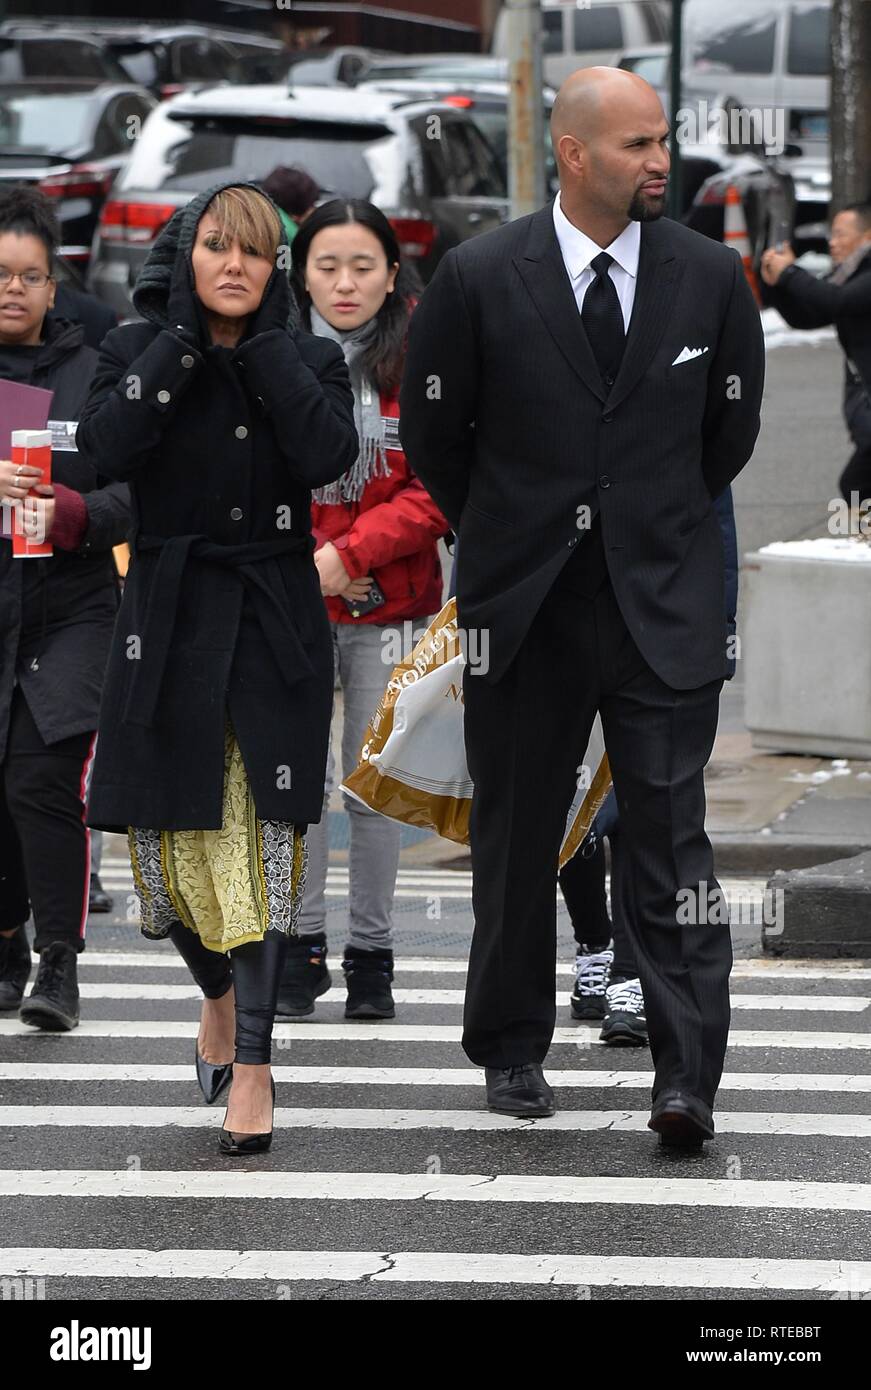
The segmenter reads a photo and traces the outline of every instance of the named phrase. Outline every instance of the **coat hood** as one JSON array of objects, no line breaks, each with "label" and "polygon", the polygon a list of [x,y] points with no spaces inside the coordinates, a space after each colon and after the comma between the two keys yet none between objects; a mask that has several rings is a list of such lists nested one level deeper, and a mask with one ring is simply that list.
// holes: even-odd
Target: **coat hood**
[{"label": "coat hood", "polygon": [[[161,328],[168,327],[167,307],[173,272],[180,257],[185,260],[192,304],[197,310],[197,318],[201,319],[201,306],[193,288],[194,282],[191,257],[198,224],[210,202],[223,189],[233,187],[251,187],[271,203],[280,219],[280,209],[254,181],[232,179],[215,185],[199,193],[188,203],[176,211],[159,235],[140,272],[132,297],[134,306],[140,316]],[[276,267],[272,273],[283,281],[286,295],[288,328],[296,326],[298,319],[286,272]]]}]

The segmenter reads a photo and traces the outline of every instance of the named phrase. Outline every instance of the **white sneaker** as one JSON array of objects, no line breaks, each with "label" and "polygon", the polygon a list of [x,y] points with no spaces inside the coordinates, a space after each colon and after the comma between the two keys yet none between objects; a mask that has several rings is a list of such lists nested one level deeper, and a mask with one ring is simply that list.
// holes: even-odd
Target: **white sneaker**
[{"label": "white sneaker", "polygon": [[644,1002],[640,979],[635,978],[610,985],[605,991],[606,999],[605,1013],[600,1040],[613,1045],[634,1046],[648,1046],[648,1036]]},{"label": "white sneaker", "polygon": [[593,954],[582,944],[576,957],[575,972],[575,983],[571,998],[571,1012],[575,1019],[599,1021],[605,1017],[605,995],[615,952],[610,948]]}]

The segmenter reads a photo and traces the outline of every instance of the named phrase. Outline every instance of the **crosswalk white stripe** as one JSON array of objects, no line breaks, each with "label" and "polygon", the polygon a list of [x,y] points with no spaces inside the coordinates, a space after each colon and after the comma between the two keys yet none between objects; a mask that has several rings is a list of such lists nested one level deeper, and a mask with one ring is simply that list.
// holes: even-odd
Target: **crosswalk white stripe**
[{"label": "crosswalk white stripe", "polygon": [[[462,1041],[461,1025],[449,1025],[359,1021],[346,1023],[276,1023],[273,1035],[279,1048],[291,1041],[414,1042],[449,1044]],[[862,1051],[871,1049],[871,1033],[734,1030],[729,1033],[728,1044],[730,1048]],[[111,1038],[193,1039],[198,1035],[199,1025],[196,1020],[116,1020],[84,1019],[74,1031],[64,1035],[65,1045],[76,1040]],[[600,1024],[579,1023],[555,1028],[553,1045],[572,1045],[580,1049],[603,1046],[598,1039]],[[41,1035],[33,1027],[14,1019],[0,1019],[0,1037],[36,1037]]]},{"label": "crosswalk white stripe", "polygon": [[[831,962],[829,966],[811,967],[789,961],[759,959],[736,964],[731,973],[731,980],[816,980],[834,983],[871,981],[871,969],[851,966],[843,961]],[[141,950],[111,951],[87,950],[78,960],[80,972],[90,968],[162,968],[187,972],[187,966],[175,952],[149,945]],[[394,960],[394,969],[398,974],[466,974],[467,962],[463,958],[401,957]],[[574,966],[567,964],[557,964],[557,974],[566,977],[574,976]]]},{"label": "crosswalk white stripe", "polygon": [[[523,1120],[476,1110],[445,1110],[275,1107],[274,1128],[304,1130],[402,1132],[428,1130],[463,1132],[527,1130],[538,1132],[646,1132],[650,1111],[562,1111],[545,1120]],[[0,1105],[0,1124],[7,1128],[221,1128],[224,1112],[200,1106],[101,1106]],[[833,1113],[747,1112],[716,1112],[716,1132],[768,1136],[819,1136],[853,1138],[871,1138],[871,1116]]]},{"label": "crosswalk white stripe", "polygon": [[10,1277],[50,1278],[129,1279],[320,1281],[357,1282],[366,1277],[373,1283],[488,1284],[574,1286],[580,1289],[626,1287],[786,1291],[855,1295],[871,1291],[871,1263],[834,1260],[796,1260],[544,1254],[529,1255],[457,1252],[413,1252],[293,1250],[147,1249],[25,1248],[3,1250],[3,1264]]},{"label": "crosswalk white stripe", "polygon": [[[444,1086],[481,1086],[482,1071],[472,1066],[453,1068],[294,1066],[277,1064],[271,1068],[276,1083],[301,1085]],[[193,1064],[74,1063],[66,1062],[0,1062],[0,1080],[33,1082],[96,1081],[154,1083],[165,1082],[194,1084]],[[832,1092],[871,1095],[871,1074],[841,1073],[786,1073],[734,1072],[723,1074],[719,1091]],[[552,1086],[576,1089],[650,1089],[654,1078],[653,1070],[553,1070],[548,1067],[545,1075]]]},{"label": "crosswalk white stripe", "polygon": [[122,1170],[0,1169],[0,1197],[160,1199],[354,1201],[437,1201],[486,1203],[597,1204],[628,1206],[681,1206],[741,1209],[871,1212],[871,1184],[836,1182],[628,1177],[587,1177],[571,1175],[487,1174],[313,1171],[232,1171],[162,1170],[139,1168]]},{"label": "crosswalk white stripe", "polygon": [[[733,1010],[808,1012],[863,1012],[871,1003],[871,999],[860,996],[819,995],[767,995],[734,993],[731,1000]],[[202,993],[196,985],[190,984],[91,982],[79,981],[79,993],[83,999],[152,1000],[173,1001],[191,999],[202,1000]],[[395,1001],[400,1004],[435,1005],[463,1005],[465,994],[463,989],[440,988],[432,989],[394,987],[392,991]],[[342,987],[333,987],[321,997],[321,1003],[345,1003],[346,994]]]}]

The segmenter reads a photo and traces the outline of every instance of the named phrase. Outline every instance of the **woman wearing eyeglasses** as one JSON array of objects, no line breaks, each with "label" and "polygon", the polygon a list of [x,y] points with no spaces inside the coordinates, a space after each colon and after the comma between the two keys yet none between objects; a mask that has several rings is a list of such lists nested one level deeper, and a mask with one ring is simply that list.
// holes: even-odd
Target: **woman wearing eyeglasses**
[{"label": "woman wearing eyeglasses", "polygon": [[[73,449],[52,453],[52,486],[38,486],[40,473],[0,457],[0,905],[0,1010],[20,1009],[21,1020],[48,1031],[67,1031],[78,1023],[77,955],[84,947],[90,880],[90,835],[84,823],[84,797],[94,746],[101,688],[117,609],[117,588],[111,547],[124,539],[129,522],[129,493],[124,482],[106,485]],[[59,233],[49,202],[37,190],[13,187],[0,194],[0,378],[52,391],[50,419],[77,422],[96,368],[97,352],[84,345],[83,326],[49,316],[57,290],[52,270]],[[14,559],[10,531],[15,508],[33,535],[51,541],[52,557]],[[31,954],[24,924],[33,910],[39,967],[31,994],[21,1003],[31,968]]]}]

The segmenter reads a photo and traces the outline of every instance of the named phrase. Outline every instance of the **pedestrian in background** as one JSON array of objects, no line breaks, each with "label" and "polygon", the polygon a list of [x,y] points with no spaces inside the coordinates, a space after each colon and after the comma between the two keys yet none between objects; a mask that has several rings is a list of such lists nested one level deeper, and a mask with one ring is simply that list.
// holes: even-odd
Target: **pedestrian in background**
[{"label": "pedestrian in background", "polygon": [[[408,324],[417,287],[386,217],[368,201],[335,200],[318,207],[304,223],[293,244],[293,284],[305,326],[340,345],[350,372],[360,453],[343,478],[313,493],[312,523],[317,545],[315,559],[330,621],[336,671],[343,693],[342,769],[345,777],[356,767],[365,731],[396,662],[406,655],[441,604],[442,580],[437,541],[449,525],[413,472],[400,445],[398,396]],[[342,963],[347,987],[346,1017],[359,1019],[394,1017],[392,911],[400,848],[400,826],[349,796],[344,797],[350,825],[348,938]],[[336,763],[331,749],[322,820],[309,831],[309,870],[297,941],[289,945],[279,999],[279,1016],[300,1017],[313,1013],[315,999],[328,988],[325,893],[328,859],[328,805]],[[384,636],[399,638],[388,649]]]},{"label": "pedestrian in background", "polygon": [[343,356],[335,345],[287,327],[291,303],[287,275],[276,263],[282,229],[275,207],[255,186],[227,183],[200,194],[175,214],[158,238],[137,281],[133,301],[143,320],[118,327],[104,341],[94,386],[79,427],[79,449],[94,466],[130,482],[135,512],[130,563],[107,674],[88,812],[91,826],[127,831],[145,935],[171,938],[205,995],[195,1061],[203,1096],[212,1102],[232,1080],[220,1148],[232,1157],[266,1150],[272,1138],[271,1038],[283,949],[296,927],[305,873],[304,830],[321,815],[333,679],[329,629],[312,554],[309,490],[338,478],[357,454],[353,401]]},{"label": "pedestrian in background", "polygon": [[[17,505],[34,525],[38,520],[54,552],[49,558],[15,559],[7,529],[0,548],[0,1010],[19,1008],[22,1021],[50,1031],[69,1031],[79,1022],[78,955],[84,948],[90,884],[90,836],[84,821],[85,789],[95,741],[101,689],[118,603],[112,546],[123,539],[129,527],[129,492],[122,482],[111,483],[80,453],[65,450],[52,453],[52,486],[37,486],[39,471],[0,460],[0,502],[6,522]],[[51,204],[39,190],[20,186],[0,191],[0,378],[53,391],[50,414],[58,420],[78,420],[97,364],[97,354],[85,344],[83,326],[52,316],[56,284],[53,267],[60,233]],[[32,909],[39,966],[31,994],[21,1003],[32,963],[25,925]]]},{"label": "pedestrian in background", "polygon": [[297,167],[278,166],[262,181],[260,185],[278,207],[284,234],[282,240],[287,245],[291,245],[301,225],[313,210],[320,194],[319,184],[304,170]]},{"label": "pedestrian in background", "polygon": [[764,251],[760,270],[767,289],[766,298],[791,326],[804,330],[834,324],[845,356],[843,415],[855,449],[839,479],[841,495],[849,504],[856,493],[858,505],[871,499],[871,203],[849,205],[836,214],[831,224],[830,247],[834,270],[826,279],[819,279],[795,264],[796,257],[790,247],[774,247]]}]

